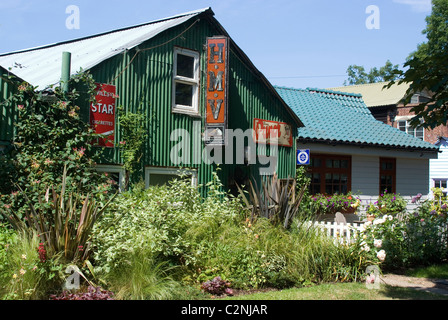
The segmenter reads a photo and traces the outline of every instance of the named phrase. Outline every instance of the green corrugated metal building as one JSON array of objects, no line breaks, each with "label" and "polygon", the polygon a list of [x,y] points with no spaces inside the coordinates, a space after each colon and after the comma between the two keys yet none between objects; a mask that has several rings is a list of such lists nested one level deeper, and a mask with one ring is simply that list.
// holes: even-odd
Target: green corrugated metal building
[{"label": "green corrugated metal building", "polygon": [[[203,135],[208,124],[206,108],[208,102],[207,93],[212,85],[207,70],[210,60],[206,38],[221,36],[228,38],[228,55],[226,60],[228,76],[226,92],[227,104],[227,131],[234,129],[254,129],[256,119],[265,120],[269,123],[287,129],[292,141],[296,140],[298,128],[303,126],[300,120],[227,33],[215,18],[211,8],[206,8],[149,23],[70,41],[0,55],[0,70],[3,79],[11,74],[43,91],[52,85],[57,85],[61,77],[62,52],[70,52],[72,74],[82,69],[90,72],[96,82],[115,86],[117,95],[116,106],[122,106],[126,112],[144,112],[148,119],[141,178],[145,179],[147,185],[161,183],[175,175],[179,166],[188,169],[194,182],[204,184],[211,180],[216,164],[208,164],[196,155],[206,149]],[[243,150],[233,145],[207,147],[223,153],[223,162],[218,173],[225,186],[231,189],[235,181],[241,182],[250,175],[259,181],[262,167],[276,162],[276,172],[280,178],[295,176],[296,162],[296,144],[286,145],[257,143],[255,147],[248,140]],[[98,170],[115,173],[121,182],[124,176],[119,146],[121,132],[117,119],[115,119],[114,148],[103,148],[102,163],[98,165]],[[190,134],[190,153],[183,163],[174,163],[170,153],[180,140],[171,141],[171,134],[177,129],[183,129]],[[0,145],[7,145],[13,135],[14,108],[2,106],[0,110]],[[225,161],[225,155],[230,152],[242,154],[246,151],[253,154],[249,164]],[[13,91],[12,85],[0,79],[0,98],[5,101]],[[82,105],[82,111],[87,120],[89,112],[89,105]],[[221,84],[214,78],[215,89]],[[258,155],[266,151],[269,158]]]}]

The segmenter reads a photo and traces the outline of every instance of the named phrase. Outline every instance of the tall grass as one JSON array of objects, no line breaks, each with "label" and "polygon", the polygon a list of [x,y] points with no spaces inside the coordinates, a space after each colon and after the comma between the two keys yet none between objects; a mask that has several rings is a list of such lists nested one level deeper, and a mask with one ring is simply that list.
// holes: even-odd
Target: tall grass
[{"label": "tall grass", "polygon": [[[50,292],[60,286],[59,278],[55,276],[58,272],[56,271],[50,275],[45,268],[41,265],[37,249],[39,247],[40,239],[36,232],[18,232],[16,241],[9,245],[5,261],[6,268],[2,272],[0,287],[0,295],[3,299],[26,300],[34,300],[47,299]],[[55,261],[58,258],[54,257]]]},{"label": "tall grass", "polygon": [[153,256],[151,252],[140,250],[135,252],[130,256],[128,261],[120,267],[112,271],[106,278],[110,283],[110,287],[115,293],[115,298],[126,300],[167,300],[176,299],[181,289],[181,285],[171,276],[173,268],[168,266],[167,261],[159,261]]}]

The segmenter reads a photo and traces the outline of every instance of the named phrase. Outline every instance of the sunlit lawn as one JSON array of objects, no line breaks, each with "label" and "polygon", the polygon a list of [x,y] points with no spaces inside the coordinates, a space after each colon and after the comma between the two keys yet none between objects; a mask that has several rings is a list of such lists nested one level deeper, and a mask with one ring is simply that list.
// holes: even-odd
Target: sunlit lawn
[{"label": "sunlit lawn", "polygon": [[409,288],[403,288],[381,285],[379,289],[368,289],[364,283],[332,283],[303,288],[294,288],[290,289],[255,293],[224,298],[230,300],[442,300],[448,300],[447,296],[438,295]]}]

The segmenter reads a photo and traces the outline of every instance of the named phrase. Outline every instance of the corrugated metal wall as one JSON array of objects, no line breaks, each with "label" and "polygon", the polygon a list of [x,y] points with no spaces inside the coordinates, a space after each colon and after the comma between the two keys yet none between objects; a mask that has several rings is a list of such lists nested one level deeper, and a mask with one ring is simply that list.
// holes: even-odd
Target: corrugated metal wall
[{"label": "corrugated metal wall", "polygon": [[[208,22],[202,20],[180,37],[177,36],[191,25],[191,21],[181,26],[166,31],[159,36],[142,44],[138,49],[142,50],[128,67],[124,70],[136,52],[135,49],[106,61],[91,70],[92,74],[97,82],[114,84],[117,88],[118,100],[116,105],[123,106],[126,111],[136,112],[141,108],[145,111],[149,121],[148,126],[149,138],[146,142],[144,160],[144,166],[174,167],[170,157],[170,151],[177,142],[170,142],[170,135],[173,130],[180,128],[192,133],[194,121],[201,121],[202,129],[204,124],[206,79],[205,67],[206,57],[205,45],[206,37],[216,35],[218,31],[213,28]],[[283,121],[293,124],[293,121],[284,109],[281,103],[266,87],[248,67],[244,65],[236,53],[231,50],[230,55],[229,116],[229,128],[241,128],[245,130],[252,127],[253,117],[276,121]],[[173,54],[174,45],[197,51],[201,54],[201,65],[202,73],[200,103],[201,119],[181,114],[171,113]],[[279,147],[278,163],[279,177],[295,176],[295,148]],[[192,165],[185,165],[198,170],[199,183],[204,184],[211,180],[212,172],[216,169],[216,165]],[[227,185],[229,176],[233,173],[235,166],[231,165],[222,165],[218,173],[222,181]],[[121,163],[118,150],[111,149],[105,152],[104,163]],[[251,169],[252,174],[258,175],[258,166],[254,165]],[[116,142],[120,141],[120,128],[117,124]],[[191,140],[190,150],[194,150]],[[171,38],[176,40],[168,42]],[[298,131],[293,128],[293,132]]]},{"label": "corrugated metal wall", "polygon": [[0,67],[0,141],[10,141],[13,137],[14,127],[13,123],[17,115],[16,110],[17,110],[15,105],[11,103],[5,103],[16,91],[17,87],[17,83],[13,82],[14,81],[8,79],[9,74],[5,69]]},{"label": "corrugated metal wall", "polygon": [[[205,114],[206,66],[206,37],[219,35],[220,31],[205,19],[198,22],[188,21],[184,24],[166,31],[160,35],[123,54],[111,58],[90,70],[96,82],[114,84],[117,89],[117,106],[122,106],[126,112],[138,112],[142,109],[148,119],[148,138],[145,143],[144,166],[175,167],[170,158],[170,151],[178,142],[170,140],[171,131],[180,128],[192,133],[195,121],[200,121],[203,131]],[[240,128],[244,130],[252,127],[253,118],[287,122],[293,125],[294,140],[297,131],[291,118],[279,100],[266,87],[252,70],[242,62],[241,57],[231,49],[230,56],[228,124],[231,129]],[[200,108],[201,118],[171,112],[172,89],[173,51],[175,46],[191,49],[200,53],[201,61],[201,81]],[[295,147],[289,148],[279,147],[278,173],[281,178],[295,175]],[[14,117],[11,110],[3,108],[1,114],[0,140],[13,138],[10,126]],[[211,180],[213,171],[216,170],[216,165],[206,165],[202,163],[184,166],[198,169],[199,184],[204,184]],[[102,164],[122,164],[118,148],[105,149],[102,158]],[[222,165],[218,173],[223,183],[227,185],[229,176],[233,174],[237,165]],[[8,84],[0,80],[2,100],[11,93]],[[259,164],[243,168],[243,170],[254,175],[258,179]],[[82,117],[88,120],[89,108],[86,102],[81,108]],[[120,142],[120,127],[117,120],[115,139],[115,143]],[[190,141],[190,150],[194,150],[193,141]],[[194,22],[195,25],[186,31]],[[201,142],[201,152],[204,146]],[[141,50],[135,57],[137,50]]]}]

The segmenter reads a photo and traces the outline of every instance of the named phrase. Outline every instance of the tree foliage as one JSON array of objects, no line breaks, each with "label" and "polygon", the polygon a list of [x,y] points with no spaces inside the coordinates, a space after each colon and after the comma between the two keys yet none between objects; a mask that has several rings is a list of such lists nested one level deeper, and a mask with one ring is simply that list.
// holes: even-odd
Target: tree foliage
[{"label": "tree foliage", "polygon": [[393,65],[388,59],[383,67],[378,68],[371,68],[368,73],[363,66],[355,65],[351,65],[347,68],[347,72],[348,78],[344,83],[344,85],[357,85],[364,84],[381,82],[386,81],[386,79],[390,80],[393,76],[393,72],[398,69],[399,65]]},{"label": "tree foliage", "polygon": [[406,94],[405,104],[408,104],[413,94],[424,91],[428,91],[432,94],[428,102],[421,103],[410,110],[415,113],[415,117],[411,120],[411,125],[418,126],[423,119],[423,127],[430,128],[434,128],[440,125],[446,125],[448,118],[448,12],[448,0],[432,0],[432,13],[426,19],[427,24],[426,28],[422,33],[426,35],[427,41],[419,45],[416,51],[411,53],[404,65],[406,71],[394,70],[393,75],[397,80],[392,82],[387,86],[389,87],[395,84],[408,83],[410,84]]}]

